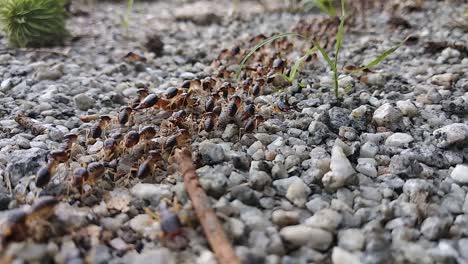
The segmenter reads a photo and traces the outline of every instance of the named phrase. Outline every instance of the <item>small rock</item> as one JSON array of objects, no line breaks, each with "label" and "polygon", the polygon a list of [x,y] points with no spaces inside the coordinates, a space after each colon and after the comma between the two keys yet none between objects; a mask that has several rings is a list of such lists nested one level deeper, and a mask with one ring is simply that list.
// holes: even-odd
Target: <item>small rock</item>
[{"label": "small rock", "polygon": [[104,245],[96,245],[96,247],[94,247],[91,249],[90,256],[90,261],[93,263],[100,264],[104,264],[109,263],[109,262],[112,257],[112,255],[110,251],[110,248]]},{"label": "small rock", "polygon": [[206,140],[201,143],[200,144],[199,149],[203,162],[208,165],[216,164],[222,162],[225,158],[225,154],[223,149],[220,145],[212,143],[212,142]]},{"label": "small rock", "polygon": [[234,124],[228,124],[225,129],[222,135],[222,137],[224,140],[228,140],[236,136],[238,136],[239,132],[239,131],[238,127]]},{"label": "small rock", "polygon": [[372,142],[368,141],[361,146],[360,151],[360,157],[363,158],[374,158],[376,154],[377,154],[379,150],[379,146],[376,144]]},{"label": "small rock", "polygon": [[299,207],[304,207],[307,200],[308,196],[311,192],[310,188],[301,180],[296,180],[298,181],[294,181],[287,189],[286,198],[289,200],[295,205]]},{"label": "small rock", "polygon": [[434,131],[434,136],[438,147],[445,148],[451,145],[460,143],[461,144],[465,144],[468,139],[468,124],[460,123],[455,123],[453,124],[447,125]]},{"label": "small rock", "polygon": [[285,226],[294,225],[299,223],[299,217],[300,215],[298,211],[287,211],[280,209],[278,210],[273,211],[272,216],[272,222],[277,225],[281,227]]},{"label": "small rock", "polygon": [[405,133],[395,133],[391,135],[390,135],[385,142],[385,145],[390,146],[398,147],[402,147],[406,146],[415,139],[410,135]]},{"label": "small rock", "polygon": [[451,224],[451,220],[446,218],[442,218],[434,216],[434,217],[427,217],[421,225],[421,233],[428,239],[433,240],[438,239],[438,238],[447,234]]},{"label": "small rock", "polygon": [[52,67],[45,67],[47,66],[41,67],[39,68],[36,73],[36,78],[39,80],[56,80],[60,79],[63,75],[64,74],[63,71],[64,65],[62,64],[58,64]]},{"label": "small rock", "polygon": [[338,107],[332,107],[328,112],[330,118],[329,120],[331,127],[334,131],[338,131],[340,127],[345,127],[349,125],[351,121],[349,117],[350,113],[351,112],[347,109]]},{"label": "small rock", "polygon": [[305,220],[305,225],[316,228],[319,228],[324,229],[331,232],[334,232],[340,224],[342,220],[342,216],[336,211],[331,209],[322,209],[314,214],[313,216]]},{"label": "small rock", "polygon": [[373,116],[373,120],[377,125],[382,126],[389,126],[398,123],[402,115],[401,111],[390,104],[389,103],[385,103],[377,109],[374,112]]},{"label": "small rock", "polygon": [[23,150],[16,150],[12,152],[8,155],[9,160],[5,172],[9,174],[12,182],[12,186],[16,186],[21,178],[35,174],[41,165],[41,161],[45,159],[47,152],[43,149],[33,147],[29,149]]},{"label": "small rock", "polygon": [[271,179],[270,175],[264,171],[252,170],[249,175],[249,180],[255,190],[263,190],[265,187],[270,185],[272,180]]},{"label": "small rock", "polygon": [[412,117],[417,115],[418,111],[416,107],[411,101],[407,100],[405,101],[398,101],[397,100],[396,105],[400,110],[404,116]]},{"label": "small rock", "polygon": [[356,173],[349,160],[348,160],[341,147],[335,145],[332,150],[331,160],[330,165],[331,171],[327,173],[323,176],[322,181],[325,187],[334,189],[339,188],[345,185],[346,181],[352,177]]},{"label": "small rock", "polygon": [[249,205],[254,206],[258,205],[258,199],[253,190],[247,186],[243,185],[239,185],[231,188],[230,190],[232,197],[239,200],[243,203]]},{"label": "small rock", "polygon": [[144,251],[141,253],[135,256],[132,262],[132,263],[145,264],[161,263],[168,264],[175,264],[177,263],[176,258],[173,253],[166,248],[161,248],[157,249],[153,249],[148,251]]},{"label": "small rock", "polygon": [[295,225],[293,226],[288,226],[281,229],[280,234],[283,239],[292,244],[298,246],[306,246],[314,249],[321,250],[325,250],[329,248],[333,241],[333,237],[331,233],[324,230],[318,228],[314,228],[303,225]]},{"label": "small rock", "polygon": [[95,105],[95,103],[94,99],[89,96],[85,94],[79,94],[73,97],[74,101],[74,102],[77,108],[82,111],[86,111],[89,109],[93,108]]},{"label": "small rock", "polygon": [[430,80],[432,84],[442,86],[446,89],[448,89],[453,85],[451,84],[455,81],[456,77],[453,73],[443,73],[445,74],[440,74],[432,76]]},{"label": "small rock", "polygon": [[460,184],[468,184],[468,164],[458,164],[452,171],[450,175],[452,179],[456,182]]},{"label": "small rock", "polygon": [[332,263],[337,264],[341,263],[354,264],[359,264],[361,263],[360,258],[360,256],[347,251],[339,247],[334,247],[332,253]]},{"label": "small rock", "polygon": [[359,251],[363,249],[365,241],[365,237],[363,232],[361,230],[357,229],[344,229],[346,230],[341,230],[338,234],[338,245],[342,248],[351,251]]},{"label": "small rock", "polygon": [[223,195],[228,185],[228,179],[226,175],[227,172],[226,167],[218,165],[214,167],[206,166],[200,168],[196,170],[197,174],[199,177],[200,184],[202,187],[208,194],[217,198]]},{"label": "small rock", "polygon": [[367,176],[372,177],[376,177],[378,173],[377,170],[376,166],[377,164],[375,160],[376,159],[368,158],[359,158],[358,161],[358,165],[356,166],[356,170],[361,173]]},{"label": "small rock", "polygon": [[163,198],[170,198],[172,197],[172,193],[167,185],[158,184],[140,183],[131,188],[131,194],[136,197],[140,199],[147,200],[151,200],[158,201]]}]

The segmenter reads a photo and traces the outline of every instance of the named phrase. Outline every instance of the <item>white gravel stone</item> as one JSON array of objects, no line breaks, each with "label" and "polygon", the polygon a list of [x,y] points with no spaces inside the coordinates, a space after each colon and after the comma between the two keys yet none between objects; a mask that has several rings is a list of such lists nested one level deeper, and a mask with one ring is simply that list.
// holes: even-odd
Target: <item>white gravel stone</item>
[{"label": "white gravel stone", "polygon": [[360,157],[363,158],[374,158],[376,154],[377,154],[379,149],[378,145],[370,141],[363,144],[360,149]]},{"label": "white gravel stone", "polygon": [[468,124],[460,123],[452,123],[454,124],[447,125],[434,131],[434,137],[436,138],[437,146],[444,148],[449,146],[453,144],[461,143],[465,143],[468,139]]},{"label": "white gravel stone", "polygon": [[346,181],[352,177],[356,173],[349,160],[348,160],[341,147],[335,145],[332,150],[331,161],[330,165],[331,171],[325,174],[322,180],[325,187],[332,188],[339,188],[345,185]]},{"label": "white gravel stone", "polygon": [[445,73],[443,74],[439,74],[432,76],[430,80],[432,84],[438,85],[444,87],[445,89],[449,89],[454,81],[455,81],[456,76],[452,73]]},{"label": "white gravel stone", "polygon": [[407,101],[398,101],[397,100],[396,105],[400,110],[404,116],[410,116],[408,117],[416,116],[418,112],[418,110],[414,104],[409,100],[405,100]]},{"label": "white gravel stone", "polygon": [[132,195],[140,199],[145,199],[150,200],[164,198],[171,198],[172,194],[170,190],[170,187],[166,185],[156,184],[142,183],[140,183],[131,188],[131,193]]},{"label": "white gravel stone", "polygon": [[382,126],[388,126],[394,124],[398,122],[402,116],[402,114],[400,110],[394,107],[389,103],[385,103],[377,109],[374,112],[373,116],[373,120],[377,125]]},{"label": "white gravel stone", "polygon": [[363,232],[359,229],[353,229],[355,228],[351,229],[340,230],[338,234],[338,245],[342,248],[351,251],[358,251],[363,249],[365,241],[365,237]]},{"label": "white gravel stone", "polygon": [[307,200],[308,196],[311,192],[310,188],[301,180],[296,180],[298,181],[295,181],[289,186],[286,194],[286,198],[292,202],[295,205],[299,207],[304,207]]},{"label": "white gravel stone", "polygon": [[329,248],[333,240],[333,237],[331,233],[327,231],[318,228],[314,228],[303,225],[295,225],[293,226],[288,226],[281,229],[280,234],[283,239],[292,244],[298,246],[306,246],[314,249],[321,250],[325,250]]},{"label": "white gravel stone", "polygon": [[460,184],[468,184],[468,164],[458,164],[452,171],[450,175],[452,179],[456,182]]},{"label": "white gravel stone", "polygon": [[377,175],[377,167],[376,169],[377,164],[375,159],[371,158],[359,158],[358,161],[358,165],[356,166],[356,170],[361,173],[367,176],[372,177],[376,177]]},{"label": "white gravel stone", "polygon": [[405,146],[414,140],[414,139],[411,135],[404,133],[394,133],[387,138],[385,142],[385,145],[389,146],[398,147],[403,147]]},{"label": "white gravel stone", "polygon": [[322,209],[316,213],[311,217],[305,220],[305,225],[316,228],[320,228],[331,232],[334,232],[340,224],[342,220],[342,216],[337,211],[330,209]]},{"label": "white gravel stone", "polygon": [[334,247],[332,253],[332,263],[335,264],[339,264],[343,263],[350,264],[359,264],[361,263],[359,254],[349,252],[339,247]]}]

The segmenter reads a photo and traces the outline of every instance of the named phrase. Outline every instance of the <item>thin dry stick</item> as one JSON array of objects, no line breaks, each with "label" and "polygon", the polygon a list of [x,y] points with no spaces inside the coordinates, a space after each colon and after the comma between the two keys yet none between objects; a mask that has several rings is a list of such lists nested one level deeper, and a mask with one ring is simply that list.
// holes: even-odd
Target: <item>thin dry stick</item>
[{"label": "thin dry stick", "polygon": [[20,113],[16,115],[15,120],[19,125],[27,129],[29,129],[31,130],[33,134],[38,135],[43,134],[47,129],[46,127],[37,121],[28,117],[23,114]]},{"label": "thin dry stick", "polygon": [[186,149],[176,149],[174,156],[177,162],[184,179],[184,184],[205,234],[220,264],[241,264],[240,259],[236,256],[232,247],[214,211],[211,207],[208,197],[200,185],[191,156],[191,152]]}]

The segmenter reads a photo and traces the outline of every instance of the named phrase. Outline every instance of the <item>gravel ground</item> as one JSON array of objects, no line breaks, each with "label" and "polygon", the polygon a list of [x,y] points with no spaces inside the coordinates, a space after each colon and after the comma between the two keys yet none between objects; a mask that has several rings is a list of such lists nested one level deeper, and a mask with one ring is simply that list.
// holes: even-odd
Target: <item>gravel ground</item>
[{"label": "gravel ground", "polygon": [[[340,82],[342,100],[336,100],[331,89],[332,75],[320,56],[314,58],[302,69],[297,81],[287,85],[276,77],[257,97],[248,92],[240,97],[243,102],[252,101],[265,119],[252,133],[239,134],[238,123],[220,122],[213,133],[192,129],[190,146],[196,155],[201,185],[212,198],[212,204],[221,219],[238,255],[247,263],[468,263],[468,33],[453,23],[468,5],[426,0],[422,10],[412,10],[410,5],[397,10],[409,24],[399,22],[383,10],[367,13],[365,26],[357,19],[348,25],[340,58],[343,65],[362,65],[410,34],[414,37],[394,54],[369,72],[358,75],[342,75]],[[66,134],[71,132],[80,135],[69,167],[76,168],[99,159],[105,138],[115,131],[140,130],[149,124],[161,129],[162,121],[171,115],[163,111],[146,111],[135,116],[135,124],[124,129],[113,123],[100,139],[88,141],[85,134],[95,123],[81,123],[79,116],[98,114],[113,116],[136,97],[139,88],[148,87],[150,92],[160,94],[172,87],[180,87],[184,81],[216,76],[223,82],[236,80],[218,76],[219,67],[212,63],[221,51],[240,45],[242,50],[253,46],[249,39],[260,34],[289,31],[293,28],[324,16],[317,13],[294,13],[279,8],[281,3],[272,0],[267,11],[257,2],[242,2],[238,14],[231,18],[229,1],[202,2],[183,4],[171,1],[136,2],[129,29],[125,30],[120,23],[126,5],[106,2],[75,6],[69,25],[74,37],[66,47],[37,50],[0,48],[0,219],[4,222],[20,208],[27,210],[41,195],[56,195],[61,201],[47,221],[34,219],[25,239],[4,245],[1,255],[32,263],[155,263],[217,263],[199,226],[192,221],[193,211],[185,193],[181,176],[170,162],[144,179],[115,177],[146,158],[145,149],[129,150],[120,155],[115,169],[108,169],[104,178],[86,187],[82,196],[68,184],[71,170],[61,163],[47,187],[37,188],[35,184],[36,171],[45,164],[48,152],[58,149]],[[163,226],[144,210],[157,211],[163,201],[172,201],[174,196],[182,205],[184,228],[180,240],[161,237]],[[14,122],[17,113],[23,113],[47,127],[47,133],[35,134]],[[302,52],[301,45],[294,45],[294,52],[279,52],[289,66]],[[235,69],[241,55],[222,61],[228,71]],[[131,50],[146,60],[133,62],[122,58]],[[7,40],[0,37],[0,45],[6,47]],[[287,105],[288,111],[277,110],[280,105]],[[274,53],[272,46],[261,52]],[[149,37],[152,51],[148,50]]]}]

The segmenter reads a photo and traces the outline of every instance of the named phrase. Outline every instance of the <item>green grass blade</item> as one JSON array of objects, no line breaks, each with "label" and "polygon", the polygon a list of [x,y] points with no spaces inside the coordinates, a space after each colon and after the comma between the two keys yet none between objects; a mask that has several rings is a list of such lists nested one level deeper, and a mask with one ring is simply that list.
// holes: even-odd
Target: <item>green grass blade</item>
[{"label": "green grass blade", "polygon": [[317,41],[314,41],[314,47],[316,47],[322,55],[326,61],[327,63],[332,69],[334,71],[336,70],[336,66],[330,58],[326,51],[323,49]]},{"label": "green grass blade", "polygon": [[342,6],[340,23],[337,34],[335,46],[335,67],[337,66],[338,60],[339,52],[341,48],[343,36],[345,19],[344,2],[344,0],[341,0],[341,6]]},{"label": "green grass blade", "polygon": [[318,49],[315,46],[314,47],[308,50],[305,55],[300,58],[297,60],[296,61],[294,65],[291,69],[290,76],[289,74],[288,81],[291,82],[295,79],[299,68],[305,59],[311,54]]},{"label": "green grass blade", "polygon": [[375,59],[368,64],[355,70],[350,73],[351,74],[355,73],[360,72],[373,67],[377,65],[387,57],[394,53],[397,50],[407,41],[409,37],[407,37],[396,46],[389,49],[384,52]]},{"label": "green grass blade", "polygon": [[294,36],[305,37],[297,33],[291,32],[287,32],[289,33],[278,34],[264,40],[255,46],[241,61],[238,70],[236,71],[235,78],[238,79],[240,75],[240,73],[244,67],[249,58],[259,49],[267,44],[268,44],[280,38],[286,37],[289,36]]}]

